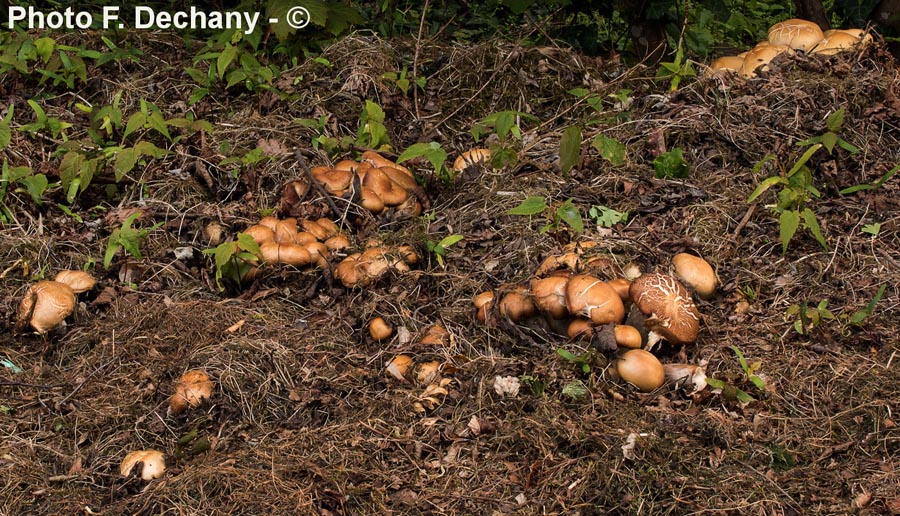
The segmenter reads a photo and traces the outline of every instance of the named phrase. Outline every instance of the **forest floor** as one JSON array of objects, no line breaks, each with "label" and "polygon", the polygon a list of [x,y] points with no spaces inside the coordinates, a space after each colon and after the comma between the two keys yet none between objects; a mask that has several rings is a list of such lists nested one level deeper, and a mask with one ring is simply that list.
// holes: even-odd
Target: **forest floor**
[{"label": "forest floor", "polygon": [[[318,62],[309,61],[275,79],[280,93],[217,89],[189,108],[194,82],[183,72],[194,56],[180,39],[134,34],[141,60],[105,64],[74,92],[50,94],[48,115],[73,123],[68,139],[82,138],[89,121],[73,104],[109,105],[120,91],[125,113],[137,112],[141,98],[156,104],[168,120],[190,112],[213,126],[172,143],[153,140],[172,154],[140,164],[118,184],[101,173],[64,214],[65,193],[50,189],[39,208],[27,194],[11,192],[4,201],[15,217],[0,232],[0,514],[324,514],[755,514],[900,514],[900,362],[897,331],[900,312],[900,191],[897,178],[844,196],[839,190],[875,182],[900,163],[900,77],[895,61],[877,46],[831,57],[781,56],[769,72],[750,80],[735,77],[689,78],[673,93],[652,69],[589,58],[558,47],[524,47],[505,42],[422,46],[417,63],[428,83],[406,96],[386,74],[411,66],[416,43],[350,36],[329,48]],[[212,260],[202,252],[234,237],[267,213],[280,214],[283,184],[304,174],[292,151],[299,148],[313,166],[357,156],[353,150],[330,156],[310,144],[320,134],[355,137],[365,98],[382,106],[394,157],[414,142],[438,141],[451,156],[478,145],[468,130],[490,114],[512,109],[537,117],[520,119],[521,135],[487,141],[515,149],[516,162],[499,169],[477,166],[447,182],[424,159],[407,163],[420,179],[425,209],[416,219],[334,215],[314,190],[303,204],[343,226],[357,249],[371,238],[414,246],[420,259],[410,272],[390,274],[366,288],[346,288],[327,270],[267,265],[253,282],[218,290]],[[527,283],[543,259],[572,242],[596,242],[585,254],[603,257],[610,280],[634,263],[644,271],[668,271],[673,254],[691,251],[713,264],[720,282],[716,296],[697,303],[703,319],[696,344],[658,348],[661,361],[705,364],[706,374],[729,386],[692,393],[672,383],[645,394],[615,379],[609,356],[588,341],[567,339],[542,322],[476,321],[473,295]],[[775,186],[751,204],[747,199],[765,178],[788,172],[807,148],[796,143],[826,133],[828,116],[845,109],[838,135],[860,151],[820,149],[808,162],[814,194],[806,202],[821,227],[826,249],[802,223],[783,254]],[[34,280],[88,265],[98,282],[64,325],[45,336],[13,332],[18,302]],[[60,140],[15,131],[3,158],[55,177]],[[178,376],[190,369],[205,369],[216,384],[209,402],[178,415],[166,414]],[[423,384],[392,378],[384,368],[400,352],[421,364],[438,361],[444,390],[424,401]],[[166,453],[167,472],[151,482],[120,476],[119,465],[128,451],[154,448]],[[131,213],[139,213],[141,259],[119,251],[107,269],[102,264],[109,237]],[[36,80],[4,78],[0,90],[20,125],[31,121],[26,100],[45,90]],[[560,136],[573,123],[584,126],[583,157],[567,175],[558,165]],[[687,178],[655,178],[653,158],[675,148],[683,148]],[[613,165],[589,144],[598,133],[626,145],[625,163]],[[583,234],[552,218],[554,210],[570,198],[586,222]],[[549,210],[531,217],[506,214],[530,195],[548,199]],[[380,315],[397,329],[387,342],[372,341],[366,325]],[[594,205],[627,214],[627,220],[603,224],[587,214]],[[424,332],[438,322],[452,335],[440,345],[419,342]],[[463,235],[439,261],[428,245],[451,235]],[[222,161],[259,147],[272,157],[254,162]],[[495,391],[496,377],[520,379],[516,394]],[[752,383],[732,347],[740,349],[764,389]],[[294,122],[322,116],[328,121],[319,129]],[[748,403],[735,399],[735,387],[753,397]],[[577,98],[569,90],[587,88],[594,96]],[[883,297],[866,312],[883,284]],[[567,361],[559,348],[580,358]]]}]

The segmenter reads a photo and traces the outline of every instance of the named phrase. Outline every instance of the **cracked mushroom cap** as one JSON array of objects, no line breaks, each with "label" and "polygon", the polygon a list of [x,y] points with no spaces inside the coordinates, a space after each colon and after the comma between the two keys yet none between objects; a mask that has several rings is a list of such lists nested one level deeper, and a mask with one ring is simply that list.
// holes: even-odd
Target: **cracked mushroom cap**
[{"label": "cracked mushroom cap", "polygon": [[806,20],[798,19],[789,19],[775,24],[768,30],[768,42],[773,45],[785,45],[797,50],[808,51],[817,45],[824,37],[822,30],[817,24]]},{"label": "cracked mushroom cap", "polygon": [[74,291],[69,285],[56,281],[43,280],[29,287],[18,308],[17,317],[17,326],[23,328],[29,324],[38,334],[44,334],[50,331],[60,324],[74,309],[76,301]]},{"label": "cracked mushroom cap", "polygon": [[845,31],[836,31],[823,39],[813,50],[814,53],[828,55],[833,55],[866,43],[859,36]]},{"label": "cracked mushroom cap", "polygon": [[687,289],[674,277],[658,273],[647,273],[634,280],[630,288],[630,294],[634,303],[642,313],[649,316],[645,323],[647,328],[673,344],[688,344],[696,341],[699,331],[700,314]]},{"label": "cracked mushroom cap", "polygon": [[621,322],[624,318],[625,312],[624,304],[616,290],[607,283],[593,276],[579,274],[570,277],[566,286],[565,304],[571,314],[589,318],[595,325]]}]

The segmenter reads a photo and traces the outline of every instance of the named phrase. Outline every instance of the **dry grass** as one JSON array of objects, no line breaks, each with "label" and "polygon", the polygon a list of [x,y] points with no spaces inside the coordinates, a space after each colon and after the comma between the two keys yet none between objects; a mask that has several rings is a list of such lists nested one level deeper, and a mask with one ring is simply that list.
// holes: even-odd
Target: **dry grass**
[{"label": "dry grass", "polygon": [[[40,210],[21,197],[9,197],[17,221],[0,229],[1,358],[23,369],[0,368],[0,514],[583,514],[900,514],[897,322],[900,251],[896,178],[879,191],[840,197],[837,190],[876,179],[900,161],[897,65],[877,49],[821,60],[784,61],[771,75],[756,80],[696,81],[671,96],[645,78],[647,69],[615,70],[557,48],[523,48],[496,42],[467,47],[426,44],[422,63],[444,59],[420,97],[426,119],[417,125],[410,104],[382,75],[400,69],[411,45],[352,36],[325,52],[333,68],[308,63],[282,77],[288,101],[219,94],[195,107],[216,129],[204,142],[192,138],[121,186],[111,202],[91,189],[76,209],[86,221],[80,225],[50,206]],[[362,96],[385,105],[392,140],[400,150],[428,133],[454,151],[474,144],[465,133],[473,122],[496,110],[515,109],[534,113],[544,124],[527,134],[521,162],[513,169],[466,174],[445,185],[420,168],[431,203],[430,218],[364,230],[391,241],[415,244],[425,259],[418,272],[385,279],[370,290],[345,290],[316,271],[274,270],[236,299],[216,292],[203,250],[210,246],[206,226],[218,222],[229,239],[257,218],[260,210],[277,209],[281,185],[300,172],[291,158],[271,160],[242,171],[217,166],[222,141],[245,153],[261,138],[303,148],[314,134],[291,120],[328,113],[333,135],[354,134]],[[557,356],[555,348],[589,351],[589,343],[569,342],[541,326],[476,325],[469,300],[476,292],[526,281],[542,258],[576,237],[566,230],[539,234],[545,220],[504,215],[529,194],[630,211],[629,221],[604,233],[592,226],[582,238],[596,240],[615,272],[635,261],[645,270],[666,269],[673,253],[692,249],[715,265],[722,285],[716,298],[699,305],[704,318],[699,342],[683,351],[687,361],[708,361],[707,373],[749,391],[758,400],[743,406],[709,390],[690,396],[670,385],[644,395],[611,379],[606,358],[595,352],[587,375]],[[747,196],[771,170],[752,175],[753,164],[772,151],[784,159],[797,155],[795,142],[822,133],[826,116],[841,106],[848,110],[842,136],[864,150],[858,155],[819,156],[813,163],[823,198],[812,203],[831,247],[827,252],[802,232],[782,257],[776,218],[763,205],[748,213]],[[44,338],[10,333],[18,300],[31,280],[102,259],[106,239],[128,207],[144,210],[143,227],[165,222],[145,240],[143,261],[119,256],[109,270],[93,269],[100,281],[64,327]],[[565,178],[554,170],[556,137],[565,126],[583,117],[618,114],[612,103],[599,115],[564,92],[585,83],[603,98],[625,87],[634,90],[630,116],[593,129],[628,144],[629,162],[613,168],[589,149],[582,165]],[[176,70],[191,59],[161,41],[146,41],[142,63],[90,82],[84,94],[100,102],[128,87],[130,105],[145,96],[174,117],[191,89],[182,76],[162,72],[163,56]],[[443,363],[449,391],[433,411],[414,411],[422,387],[388,378],[382,368],[399,352]],[[857,329],[836,319],[800,336],[784,316],[789,305],[826,300],[839,317],[863,308],[882,284],[889,285],[873,316]],[[192,368],[206,368],[217,384],[211,402],[178,417],[165,414],[177,377]],[[453,334],[452,345],[436,347],[397,337],[384,345],[369,340],[365,324],[378,314],[414,337],[439,320]],[[151,447],[166,452],[169,471],[150,483],[120,477],[117,466],[126,452]],[[692,167],[687,181],[653,180],[651,163],[660,134],[669,148],[682,146]],[[20,136],[3,157],[35,168],[54,149],[50,143]],[[448,251],[446,269],[429,262],[424,243],[453,233],[467,237]],[[525,384],[517,397],[501,397],[492,389],[495,376],[530,377],[538,393]],[[766,381],[766,392],[754,390],[728,346],[739,346]],[[171,252],[182,245],[194,248],[193,259],[178,261]],[[588,388],[578,399],[563,392],[576,379]],[[859,232],[862,224],[881,222],[877,238]],[[622,451],[631,433],[636,443],[630,459]],[[208,178],[188,167],[203,162]],[[662,360],[675,360],[679,351],[667,349]]]}]

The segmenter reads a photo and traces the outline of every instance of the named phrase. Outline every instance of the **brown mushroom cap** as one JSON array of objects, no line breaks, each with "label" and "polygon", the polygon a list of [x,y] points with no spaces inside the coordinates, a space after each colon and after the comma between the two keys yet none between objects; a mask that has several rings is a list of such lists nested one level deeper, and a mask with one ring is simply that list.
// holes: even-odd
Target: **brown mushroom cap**
[{"label": "brown mushroom cap", "polygon": [[614,335],[617,346],[632,349],[639,349],[642,345],[642,337],[638,329],[629,325],[616,325],[614,328]]},{"label": "brown mushroom cap", "polygon": [[624,305],[618,293],[607,283],[593,276],[579,274],[571,277],[567,282],[565,303],[570,314],[587,317],[596,325],[621,322],[625,315]]},{"label": "brown mushroom cap", "polygon": [[279,221],[278,217],[271,216],[266,216],[261,218],[258,224],[268,228],[274,231]]},{"label": "brown mushroom cap", "polygon": [[364,208],[376,214],[380,213],[385,210],[385,205],[384,201],[378,193],[370,187],[362,186],[360,190],[360,205]]},{"label": "brown mushroom cap", "polygon": [[766,43],[758,45],[749,51],[739,72],[742,77],[754,77],[758,68],[762,66],[764,71],[768,69],[768,63],[778,55],[782,53],[790,50],[790,47],[783,45],[775,45]]},{"label": "brown mushroom cap", "polygon": [[510,321],[517,322],[537,314],[537,308],[532,298],[524,287],[517,287],[516,289],[505,294],[498,305],[498,310],[502,317],[508,317]]},{"label": "brown mushroom cap", "polygon": [[440,346],[447,345],[450,340],[450,334],[441,323],[437,323],[428,328],[425,334],[420,340],[420,344]]},{"label": "brown mushroom cap", "polygon": [[54,281],[66,284],[77,294],[91,290],[96,285],[96,280],[87,272],[76,270],[62,270],[55,276]]},{"label": "brown mushroom cap", "polygon": [[347,170],[330,169],[317,174],[313,174],[314,178],[322,184],[331,194],[340,195],[348,188],[353,180],[354,172]]},{"label": "brown mushroom cap", "polygon": [[661,363],[653,354],[641,349],[632,349],[622,354],[616,362],[616,370],[623,381],[630,383],[643,392],[650,392],[662,386],[665,381],[665,372]]},{"label": "brown mushroom cap", "polygon": [[703,299],[710,299],[715,293],[717,283],[717,279],[714,271],[711,265],[702,258],[688,253],[679,253],[674,256],[672,260],[674,267],[676,276],[688,287],[692,289]]},{"label": "brown mushroom cap", "polygon": [[30,286],[26,292],[18,308],[17,315],[18,326],[23,328],[29,324],[38,334],[44,334],[58,326],[74,309],[76,301],[73,289],[67,284],[55,281],[45,280]]},{"label": "brown mushroom cap", "polygon": [[348,248],[351,244],[349,239],[346,235],[338,234],[328,239],[324,242],[325,246],[330,250],[339,250]]},{"label": "brown mushroom cap", "polygon": [[383,201],[385,206],[396,206],[401,204],[406,201],[409,196],[409,192],[390,178],[381,168],[369,170],[362,181],[362,186],[372,189]]},{"label": "brown mushroom cap", "polygon": [[297,221],[295,218],[289,218],[278,221],[275,225],[274,232],[274,238],[275,242],[296,242],[296,236],[298,232]]},{"label": "brown mushroom cap", "polygon": [[461,172],[467,168],[475,164],[479,164],[483,165],[489,163],[491,159],[491,153],[490,149],[482,148],[474,148],[460,154],[454,162],[453,169],[456,172]]},{"label": "brown mushroom cap", "polygon": [[641,312],[649,316],[645,323],[648,329],[658,334],[673,344],[688,344],[696,341],[699,331],[700,314],[687,289],[674,277],[658,273],[647,273],[634,280],[630,288],[630,294],[634,303]]},{"label": "brown mushroom cap", "polygon": [[393,377],[401,381],[406,381],[406,375],[413,362],[412,358],[404,354],[393,357],[386,366],[386,371]]},{"label": "brown mushroom cap", "polygon": [[183,374],[180,378],[175,387],[175,393],[170,397],[169,408],[170,413],[175,414],[182,412],[188,408],[196,408],[205,400],[211,396],[214,385],[205,371],[199,370],[190,370]]},{"label": "brown mushroom cap", "polygon": [[569,324],[566,331],[567,336],[571,339],[580,339],[578,338],[590,339],[593,334],[593,325],[590,319],[583,318],[579,317],[572,320]]},{"label": "brown mushroom cap", "polygon": [[360,159],[375,168],[386,167],[390,167],[398,169],[411,176],[413,175],[409,169],[394,162],[382,156],[375,151],[370,150],[362,153]]},{"label": "brown mushroom cap", "polygon": [[531,280],[531,291],[534,298],[534,303],[540,311],[555,319],[561,319],[565,318],[570,314],[566,304],[566,292],[569,279],[568,275],[555,275],[544,278],[536,279]]},{"label": "brown mushroom cap", "polygon": [[335,236],[339,234],[340,230],[339,226],[335,222],[330,219],[322,217],[316,220],[315,223],[326,231],[326,239]]},{"label": "brown mushroom cap", "polygon": [[120,471],[121,475],[126,477],[130,476],[132,470],[137,463],[143,463],[143,467],[140,475],[142,479],[148,481],[162,476],[166,468],[163,453],[156,450],[138,450],[127,453],[120,466]]},{"label": "brown mushroom cap", "polygon": [[373,340],[380,341],[387,339],[393,334],[393,328],[381,317],[374,317],[369,324],[369,333]]},{"label": "brown mushroom cap", "polygon": [[773,45],[784,45],[797,50],[808,51],[817,45],[824,37],[822,30],[817,24],[809,21],[795,18],[786,20],[775,24],[768,30],[768,42]]},{"label": "brown mushroom cap", "polygon": [[616,292],[619,296],[623,303],[627,303],[631,301],[629,291],[631,283],[632,282],[625,278],[616,278],[607,282]]},{"label": "brown mushroom cap", "polygon": [[272,228],[260,224],[256,224],[247,228],[243,233],[250,236],[256,243],[260,245],[266,242],[275,242],[275,233]]},{"label": "brown mushroom cap", "polygon": [[314,236],[316,240],[323,241],[331,236],[330,232],[324,228],[315,221],[305,219],[300,221],[300,225],[304,231],[308,232]]}]

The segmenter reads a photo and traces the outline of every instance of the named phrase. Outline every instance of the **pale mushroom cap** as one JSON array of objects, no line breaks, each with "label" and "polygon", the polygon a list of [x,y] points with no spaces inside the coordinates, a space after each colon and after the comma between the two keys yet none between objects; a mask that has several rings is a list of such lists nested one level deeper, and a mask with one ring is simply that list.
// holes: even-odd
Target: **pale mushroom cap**
[{"label": "pale mushroom cap", "polygon": [[570,314],[588,317],[595,324],[604,324],[621,322],[625,314],[624,305],[618,293],[607,283],[595,277],[586,275],[575,275],[570,278],[566,286],[566,305]]},{"label": "pale mushroom cap", "polygon": [[654,273],[648,273],[634,280],[630,289],[632,300],[641,312],[649,316],[645,323],[648,329],[658,334],[673,344],[686,344],[695,342],[698,336],[700,315],[687,289],[675,278],[666,274]]},{"label": "pale mushroom cap", "polygon": [[459,155],[454,162],[453,168],[455,172],[460,172],[472,165],[476,164],[485,164],[489,162],[491,158],[491,150],[484,148],[473,148]]},{"label": "pale mushroom cap", "polygon": [[632,349],[622,354],[616,362],[616,369],[622,380],[633,385],[643,392],[650,392],[662,386],[665,381],[665,372],[662,364],[653,354],[641,349]]},{"label": "pale mushroom cap", "polygon": [[540,311],[555,319],[563,319],[569,315],[566,303],[566,289],[569,278],[568,276],[552,276],[545,278],[531,280],[531,289],[534,299],[534,303]]},{"label": "pale mushroom cap", "polygon": [[91,290],[96,285],[96,280],[87,272],[76,270],[62,270],[55,276],[54,281],[66,284],[77,294]]},{"label": "pale mushroom cap", "polygon": [[745,56],[743,64],[739,72],[742,77],[752,77],[756,75],[756,70],[762,65],[766,71],[768,63],[778,55],[782,53],[790,50],[790,47],[783,45],[761,44],[755,47]]},{"label": "pale mushroom cap", "polygon": [[74,309],[76,300],[74,291],[69,285],[55,281],[43,280],[29,287],[18,308],[17,317],[19,326],[30,325],[38,334],[44,334],[58,326]]},{"label": "pale mushroom cap", "polygon": [[785,45],[791,48],[804,51],[808,51],[814,47],[824,38],[824,34],[819,26],[812,22],[800,19],[790,19],[775,24],[768,30],[768,42],[774,45]]},{"label": "pale mushroom cap", "polygon": [[390,360],[386,366],[386,371],[392,376],[398,380],[403,381],[405,380],[406,373],[413,362],[412,358],[404,354],[396,356]]},{"label": "pale mushroom cap", "polygon": [[814,53],[829,55],[833,55],[845,50],[849,50],[863,43],[859,36],[854,35],[845,31],[837,31],[825,38],[813,49]]},{"label": "pale mushroom cap", "polygon": [[709,67],[712,73],[719,71],[728,71],[739,72],[744,62],[744,56],[723,56],[716,59],[710,63]]},{"label": "pale mushroom cap", "polygon": [[148,481],[162,476],[166,468],[163,453],[156,450],[138,450],[127,453],[120,466],[120,471],[121,475],[126,477],[130,475],[133,468],[138,462],[143,462],[143,467],[141,474],[141,478]]},{"label": "pale mushroom cap", "polygon": [[247,228],[243,233],[248,235],[259,245],[270,241],[274,242],[275,238],[275,233],[272,228],[266,226],[261,224],[256,224]]},{"label": "pale mushroom cap", "polygon": [[686,253],[679,253],[674,256],[672,261],[674,266],[676,276],[688,287],[692,289],[703,299],[709,299],[714,295],[717,285],[717,280],[715,272],[710,264],[704,259],[694,255]]}]

